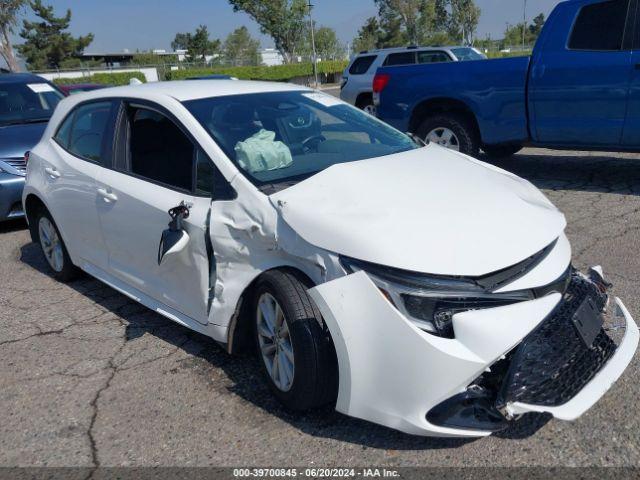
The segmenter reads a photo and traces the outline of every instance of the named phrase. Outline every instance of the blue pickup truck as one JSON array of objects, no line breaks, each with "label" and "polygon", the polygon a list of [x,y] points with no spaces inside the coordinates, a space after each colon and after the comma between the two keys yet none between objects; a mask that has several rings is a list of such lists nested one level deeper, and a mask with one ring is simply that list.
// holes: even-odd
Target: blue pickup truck
[{"label": "blue pickup truck", "polygon": [[403,131],[411,132],[422,138],[476,156],[481,148],[488,156],[501,157],[512,155],[526,145],[562,149],[640,151],[640,0],[570,0],[557,5],[548,19],[531,56],[514,58],[379,68],[373,85],[378,117]]}]

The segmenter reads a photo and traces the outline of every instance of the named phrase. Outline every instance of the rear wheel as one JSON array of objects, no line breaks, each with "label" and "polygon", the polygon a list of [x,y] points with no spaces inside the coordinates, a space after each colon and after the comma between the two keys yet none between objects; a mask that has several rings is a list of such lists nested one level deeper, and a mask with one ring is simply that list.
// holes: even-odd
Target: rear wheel
[{"label": "rear wheel", "polygon": [[422,139],[465,154],[473,156],[477,156],[479,152],[479,136],[474,124],[466,115],[456,112],[446,112],[427,117],[420,125],[417,132],[418,136]]},{"label": "rear wheel", "polygon": [[256,287],[253,304],[255,344],[263,372],[274,395],[287,407],[294,410],[305,410],[321,406],[335,401],[337,394],[337,365],[334,348],[327,330],[324,325],[319,311],[307,293],[307,287],[298,276],[291,272],[274,270],[263,274]]},{"label": "rear wheel", "polygon": [[376,115],[376,109],[375,105],[373,101],[373,96],[370,94],[361,94],[356,102],[356,107],[362,110],[371,115]]},{"label": "rear wheel", "polygon": [[506,158],[511,156],[523,149],[522,145],[516,144],[503,144],[499,145],[484,145],[482,148],[486,155],[492,158]]},{"label": "rear wheel", "polygon": [[41,209],[35,217],[35,223],[37,234],[37,238],[45,258],[56,279],[65,282],[72,280],[77,277],[78,271],[71,261],[64,243],[57,227],[51,216],[47,210]]}]

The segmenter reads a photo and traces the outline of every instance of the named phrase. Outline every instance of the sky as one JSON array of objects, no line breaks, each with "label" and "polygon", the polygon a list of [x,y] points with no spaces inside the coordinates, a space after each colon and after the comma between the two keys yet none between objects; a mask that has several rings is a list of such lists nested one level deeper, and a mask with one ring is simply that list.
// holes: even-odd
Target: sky
[{"label": "sky", "polygon": [[[222,38],[239,26],[246,25],[253,35],[259,38],[263,47],[272,47],[273,43],[270,38],[260,34],[258,25],[245,14],[235,12],[226,0],[44,0],[55,8],[57,14],[62,15],[69,7],[72,11],[71,32],[75,35],[94,33],[95,39],[86,52],[112,52],[158,49],[169,49],[176,32],[192,32],[200,24],[206,24],[213,38]],[[373,0],[312,0],[314,20],[320,25],[334,28],[343,42],[350,42],[366,19],[376,13]],[[480,39],[489,35],[498,39],[503,33],[507,23],[513,24],[522,21],[524,0],[475,0],[482,12],[477,34]],[[559,0],[527,0],[527,16],[529,20],[541,12],[548,15]]]}]

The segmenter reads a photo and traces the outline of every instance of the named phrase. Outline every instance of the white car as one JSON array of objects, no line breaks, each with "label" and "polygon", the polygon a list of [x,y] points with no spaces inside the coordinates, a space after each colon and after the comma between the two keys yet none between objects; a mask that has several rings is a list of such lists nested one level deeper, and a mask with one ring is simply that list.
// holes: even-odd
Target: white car
[{"label": "white car", "polygon": [[602,328],[607,284],[598,267],[583,275],[572,269],[564,217],[532,184],[505,171],[436,145],[422,146],[367,114],[326,94],[289,84],[207,80],[159,83],[106,89],[67,98],[60,103],[43,137],[30,154],[23,200],[33,240],[39,243],[55,277],[66,281],[82,270],[177,323],[214,338],[230,352],[254,347],[273,393],[289,408],[302,410],[334,402],[338,411],[413,434],[439,436],[484,436],[507,427],[526,412],[548,412],[563,420],[579,417],[601,397],[630,363],[638,344],[638,328],[620,300],[611,301],[627,331],[617,345]]}]

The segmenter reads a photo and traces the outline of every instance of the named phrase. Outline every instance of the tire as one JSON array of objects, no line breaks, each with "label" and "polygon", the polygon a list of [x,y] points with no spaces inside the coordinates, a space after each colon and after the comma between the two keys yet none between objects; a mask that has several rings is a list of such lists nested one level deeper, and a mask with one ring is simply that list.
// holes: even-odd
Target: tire
[{"label": "tire", "polygon": [[373,100],[373,96],[370,94],[363,94],[358,97],[356,103],[356,107],[370,114],[375,116],[376,110]]},{"label": "tire", "polygon": [[[62,282],[68,282],[78,277],[79,271],[73,264],[70,258],[57,226],[54,221],[51,215],[46,209],[42,208],[36,213],[34,229],[37,241],[43,253],[43,255],[55,279]],[[54,238],[58,238],[53,247],[52,254],[48,255],[46,251]],[[49,242],[47,242],[45,233],[49,234]]]},{"label": "tire", "polygon": [[487,156],[498,159],[510,157],[518,152],[523,149],[522,145],[516,144],[503,144],[499,145],[485,145],[481,148]]},{"label": "tire", "polygon": [[446,129],[454,133],[457,140],[458,146],[457,150],[463,153],[475,157],[479,156],[480,144],[479,135],[475,126],[471,120],[466,115],[456,112],[444,112],[425,118],[417,130],[417,135],[423,140],[428,141],[431,132],[433,132]]},{"label": "tire", "polygon": [[[320,312],[307,293],[308,283],[293,272],[276,270],[267,272],[261,276],[254,291],[251,314],[256,350],[262,371],[272,392],[283,405],[292,410],[304,411],[335,402],[337,395],[338,378],[336,354],[328,331],[322,320]],[[288,382],[275,380],[272,375],[273,367],[269,367],[270,355],[264,356],[262,351],[270,351],[272,345],[264,334],[264,322],[260,327],[264,303],[270,303],[270,297],[274,298],[285,317],[280,329],[288,328],[288,335],[283,335],[280,341],[286,343],[287,336],[292,350],[293,364],[290,370],[292,377]],[[283,355],[284,362],[288,356],[282,353],[289,348],[281,345],[274,355],[274,359],[279,355]]]}]

